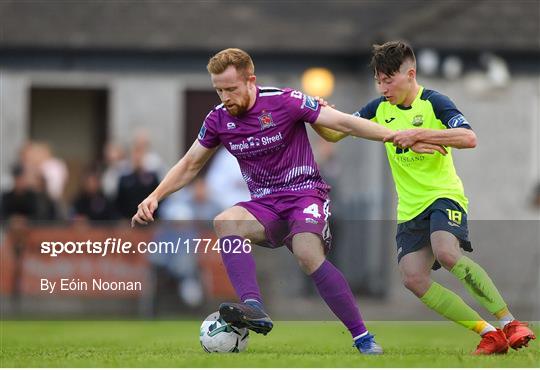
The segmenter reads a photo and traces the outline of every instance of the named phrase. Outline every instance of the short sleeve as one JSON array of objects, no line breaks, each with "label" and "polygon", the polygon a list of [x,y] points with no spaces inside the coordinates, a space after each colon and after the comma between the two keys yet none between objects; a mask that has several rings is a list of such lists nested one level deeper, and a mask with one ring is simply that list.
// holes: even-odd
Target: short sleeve
[{"label": "short sleeve", "polygon": [[284,99],[284,103],[290,115],[294,122],[298,121],[303,122],[314,123],[317,119],[320,113],[321,107],[318,101],[312,97],[304,94],[301,92],[296,90],[286,89],[282,97]]},{"label": "short sleeve", "polygon": [[359,117],[377,122],[376,117],[376,113],[380,103],[384,101],[384,97],[380,97],[380,98],[375,99],[370,102],[366,105],[357,111],[353,113],[354,116],[358,116]]},{"label": "short sleeve", "polygon": [[220,144],[220,140],[216,129],[219,118],[217,110],[212,110],[206,117],[204,120],[198,135],[198,140],[200,144],[207,148],[214,148]]},{"label": "short sleeve", "polygon": [[427,98],[430,102],[433,108],[436,118],[440,120],[446,128],[463,128],[472,129],[469,123],[462,113],[448,97],[435,91],[428,92]]}]

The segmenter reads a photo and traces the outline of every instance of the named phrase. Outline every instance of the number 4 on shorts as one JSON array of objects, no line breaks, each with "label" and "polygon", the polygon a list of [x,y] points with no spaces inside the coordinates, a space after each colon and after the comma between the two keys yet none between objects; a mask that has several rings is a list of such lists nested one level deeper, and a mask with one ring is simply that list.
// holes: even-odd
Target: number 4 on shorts
[{"label": "number 4 on shorts", "polygon": [[305,214],[309,214],[313,216],[315,218],[320,218],[321,216],[321,214],[319,212],[318,206],[315,202],[304,209],[303,212]]}]

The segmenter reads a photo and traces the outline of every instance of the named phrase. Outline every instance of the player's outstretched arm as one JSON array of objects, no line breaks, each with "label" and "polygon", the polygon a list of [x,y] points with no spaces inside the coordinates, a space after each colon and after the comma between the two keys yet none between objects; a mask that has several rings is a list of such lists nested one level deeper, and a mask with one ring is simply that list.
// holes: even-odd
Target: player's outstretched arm
[{"label": "player's outstretched arm", "polygon": [[339,141],[348,136],[348,135],[342,132],[327,128],[318,124],[313,124],[312,127],[317,134],[325,140],[329,142],[333,142],[334,143]]},{"label": "player's outstretched arm", "polygon": [[208,160],[215,152],[217,148],[208,149],[202,145],[196,140],[188,151],[168,172],[164,178],[154,191],[144,200],[139,204],[137,213],[133,217],[131,222],[132,228],[136,223],[145,224],[154,221],[153,214],[158,207],[158,203],[168,195],[182,188],[192,181]]},{"label": "player's outstretched arm", "polygon": [[[348,135],[342,132],[327,128],[317,124],[313,124],[312,127],[316,133],[326,141],[335,143],[348,136]],[[314,99],[318,101],[321,107],[328,107],[335,108],[335,105],[331,105],[325,100],[319,96],[315,96]]]},{"label": "player's outstretched arm", "polygon": [[454,147],[459,149],[472,148],[476,147],[477,143],[477,137],[473,130],[465,128],[454,128],[450,129],[441,130],[427,129],[416,129],[394,132],[389,136],[384,138],[384,142],[392,142],[397,146],[404,148],[408,148],[412,146],[417,142],[423,142],[431,144]]},{"label": "player's outstretched arm", "polygon": [[323,127],[341,132],[345,134],[360,137],[371,140],[377,141],[381,141],[392,134],[392,131],[383,126],[369,120],[344,113],[335,109],[329,107],[323,106],[315,124]]}]

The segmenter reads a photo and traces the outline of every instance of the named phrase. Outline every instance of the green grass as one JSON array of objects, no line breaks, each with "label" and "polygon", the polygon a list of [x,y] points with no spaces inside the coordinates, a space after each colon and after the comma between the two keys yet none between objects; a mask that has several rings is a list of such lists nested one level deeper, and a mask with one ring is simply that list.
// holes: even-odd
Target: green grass
[{"label": "green grass", "polygon": [[361,356],[351,345],[349,334],[337,322],[277,322],[273,332],[266,337],[252,333],[247,351],[239,354],[206,354],[201,348],[198,341],[198,322],[188,321],[100,321],[80,322],[58,321],[5,321],[0,324],[0,367],[7,367],[536,367],[540,366],[540,347],[536,340],[530,346],[517,352],[512,350],[507,355],[483,357],[473,356],[469,354],[477,346],[478,336],[452,323],[426,323],[373,322],[368,325],[384,349],[386,354],[380,356]]}]

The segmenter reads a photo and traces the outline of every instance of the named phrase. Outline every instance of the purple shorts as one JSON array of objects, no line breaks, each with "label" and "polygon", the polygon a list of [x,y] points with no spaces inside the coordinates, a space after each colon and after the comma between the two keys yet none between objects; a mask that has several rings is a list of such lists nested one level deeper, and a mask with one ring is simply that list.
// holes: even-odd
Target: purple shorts
[{"label": "purple shorts", "polygon": [[246,209],[264,226],[267,242],[264,246],[275,248],[285,245],[292,250],[292,240],[293,236],[300,233],[309,232],[320,236],[324,246],[326,254],[329,251],[332,239],[328,222],[328,219],[331,214],[329,208],[330,200],[327,193],[314,190],[295,193],[281,193],[271,194],[258,199],[237,203],[236,205]]}]

